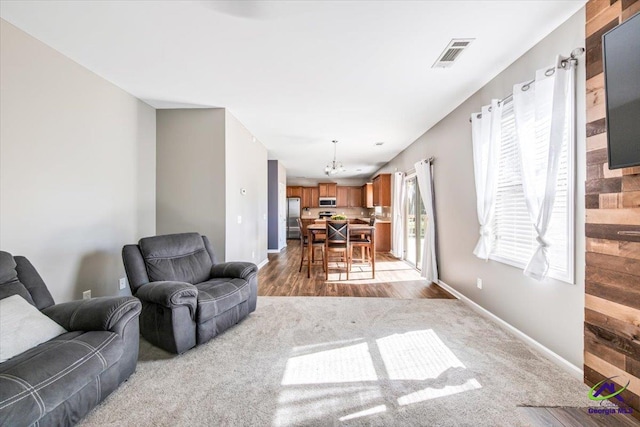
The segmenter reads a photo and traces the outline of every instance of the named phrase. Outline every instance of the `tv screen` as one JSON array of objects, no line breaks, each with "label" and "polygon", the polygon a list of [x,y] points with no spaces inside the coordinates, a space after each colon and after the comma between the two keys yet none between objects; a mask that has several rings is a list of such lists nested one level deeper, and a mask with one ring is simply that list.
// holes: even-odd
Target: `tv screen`
[{"label": "tv screen", "polygon": [[640,165],[640,13],[637,14],[620,25],[603,35],[603,51],[605,82],[607,127],[609,169],[615,169]]}]

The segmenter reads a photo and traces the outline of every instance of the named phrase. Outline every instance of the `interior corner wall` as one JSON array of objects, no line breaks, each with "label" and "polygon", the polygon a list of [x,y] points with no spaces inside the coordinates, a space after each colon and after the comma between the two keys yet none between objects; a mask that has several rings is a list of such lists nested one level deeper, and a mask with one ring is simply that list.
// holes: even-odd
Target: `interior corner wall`
[{"label": "interior corner wall", "polygon": [[[584,268],[585,256],[584,222],[585,140],[585,73],[584,58],[580,59],[576,77],[577,111],[576,183],[575,242],[576,285],[549,279],[539,282],[524,276],[522,270],[505,264],[490,260],[486,262],[475,257],[472,252],[479,237],[473,167],[470,116],[493,98],[502,98],[511,93],[514,84],[532,79],[536,70],[553,63],[557,54],[566,55],[577,47],[584,45],[585,12],[583,8],[424,134],[383,168],[379,172],[409,171],[417,161],[431,156],[435,157],[434,171],[436,211],[438,221],[439,263],[441,280],[484,308],[512,325],[578,367],[582,367],[584,303]],[[476,278],[483,278],[483,290],[476,288]]]},{"label": "interior corner wall", "polygon": [[166,234],[188,232],[197,232],[208,237],[212,244],[218,261],[225,259],[225,131],[225,109],[168,109],[157,111],[157,151],[156,208],[157,234]]},{"label": "interior corner wall", "polygon": [[119,294],[118,279],[125,276],[120,252],[123,246],[155,230],[155,110],[4,20],[0,22],[0,249],[29,258],[41,275],[57,303],[80,298],[83,290],[91,289],[94,296]]},{"label": "interior corner wall", "polygon": [[225,110],[225,154],[226,218],[225,261],[249,261],[258,264],[267,260],[267,220],[268,198],[268,161],[267,150],[261,142],[257,140],[245,126],[227,110]]}]

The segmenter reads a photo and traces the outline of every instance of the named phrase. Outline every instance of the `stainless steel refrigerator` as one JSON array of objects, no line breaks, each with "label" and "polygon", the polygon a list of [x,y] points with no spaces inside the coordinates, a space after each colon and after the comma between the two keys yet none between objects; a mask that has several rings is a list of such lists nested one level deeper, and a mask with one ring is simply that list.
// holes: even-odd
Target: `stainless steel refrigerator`
[{"label": "stainless steel refrigerator", "polygon": [[300,218],[301,208],[300,209],[301,202],[300,198],[287,198],[287,239],[299,239],[301,230],[296,221]]}]

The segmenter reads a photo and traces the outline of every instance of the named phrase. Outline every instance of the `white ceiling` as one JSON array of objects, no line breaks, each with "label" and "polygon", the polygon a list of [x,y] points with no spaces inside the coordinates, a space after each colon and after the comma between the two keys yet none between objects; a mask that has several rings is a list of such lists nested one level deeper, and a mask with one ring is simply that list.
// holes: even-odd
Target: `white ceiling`
[{"label": "white ceiling", "polygon": [[[45,1],[1,1],[1,17],[118,86],[156,108],[187,107],[226,107],[269,149],[269,158],[282,160],[290,177],[320,178],[333,155],[332,139],[338,139],[338,158],[348,170],[338,177],[368,177],[583,6],[585,1],[273,1],[216,2],[208,1]],[[452,38],[476,38],[451,69],[430,68]]]}]

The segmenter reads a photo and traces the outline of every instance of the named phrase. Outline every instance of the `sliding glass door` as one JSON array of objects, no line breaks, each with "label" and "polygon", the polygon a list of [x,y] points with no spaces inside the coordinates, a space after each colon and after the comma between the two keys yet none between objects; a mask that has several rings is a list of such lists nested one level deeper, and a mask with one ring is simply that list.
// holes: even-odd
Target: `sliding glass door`
[{"label": "sliding glass door", "polygon": [[406,209],[405,222],[406,237],[405,242],[405,260],[416,267],[417,269],[421,269],[422,259],[422,251],[425,234],[425,229],[426,213],[423,204],[421,200],[416,176],[406,178],[405,198],[406,196],[405,205]]}]

